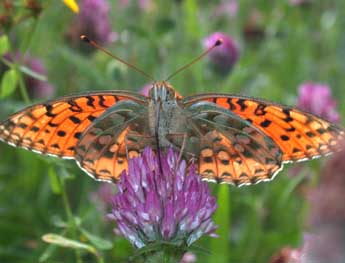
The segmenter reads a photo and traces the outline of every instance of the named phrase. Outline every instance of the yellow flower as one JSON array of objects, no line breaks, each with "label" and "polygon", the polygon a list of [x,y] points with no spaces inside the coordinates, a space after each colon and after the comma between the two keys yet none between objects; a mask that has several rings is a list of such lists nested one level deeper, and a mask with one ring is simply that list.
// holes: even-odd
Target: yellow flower
[{"label": "yellow flower", "polygon": [[74,13],[78,13],[79,11],[79,7],[76,1],[74,0],[63,0],[63,1],[67,7],[69,7]]}]

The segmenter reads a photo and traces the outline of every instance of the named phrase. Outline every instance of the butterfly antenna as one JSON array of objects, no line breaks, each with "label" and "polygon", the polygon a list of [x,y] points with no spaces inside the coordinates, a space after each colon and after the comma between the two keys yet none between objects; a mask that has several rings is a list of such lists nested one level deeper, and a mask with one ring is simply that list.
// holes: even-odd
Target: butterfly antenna
[{"label": "butterfly antenna", "polygon": [[169,80],[180,72],[184,70],[200,60],[210,52],[216,47],[221,45],[223,42],[223,40],[221,39],[217,39],[215,43],[204,52],[196,58],[187,64],[177,70],[169,76],[167,77],[166,81],[168,81]]},{"label": "butterfly antenna", "polygon": [[80,38],[85,42],[100,50],[116,60],[124,64],[138,72],[147,78],[151,81],[154,81],[154,78],[142,70],[135,66],[116,56],[101,46],[96,42],[90,39],[86,36],[85,35],[81,35]]}]

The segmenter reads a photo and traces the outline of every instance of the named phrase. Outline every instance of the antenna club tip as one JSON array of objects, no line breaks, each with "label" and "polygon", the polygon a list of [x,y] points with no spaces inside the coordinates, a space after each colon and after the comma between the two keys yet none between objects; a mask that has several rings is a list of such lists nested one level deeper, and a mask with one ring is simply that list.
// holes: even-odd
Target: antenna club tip
[{"label": "antenna club tip", "polygon": [[214,45],[215,46],[219,46],[223,44],[223,40],[224,39],[221,38],[217,39]]},{"label": "antenna club tip", "polygon": [[91,42],[89,38],[87,36],[83,35],[82,36],[81,34],[80,39],[88,43],[90,43]]}]

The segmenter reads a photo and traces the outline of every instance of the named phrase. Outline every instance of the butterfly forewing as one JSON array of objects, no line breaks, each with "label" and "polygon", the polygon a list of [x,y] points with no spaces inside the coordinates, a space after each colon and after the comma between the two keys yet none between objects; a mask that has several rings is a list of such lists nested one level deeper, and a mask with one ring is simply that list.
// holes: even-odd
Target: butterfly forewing
[{"label": "butterfly forewing", "polygon": [[235,96],[224,94],[201,94],[183,99],[184,105],[192,105],[201,101],[207,101],[215,104],[234,113],[245,120],[251,123],[265,134],[270,137],[281,150],[283,154],[282,159],[284,162],[310,159],[339,150],[340,145],[339,141],[344,139],[344,131],[335,125],[321,118],[294,108],[272,103],[262,100],[247,97]]},{"label": "butterfly forewing", "polygon": [[0,124],[0,140],[4,141],[14,146],[20,147],[44,154],[67,158],[74,158],[74,153],[75,147],[81,135],[90,124],[107,109],[120,101],[127,100],[132,100],[144,102],[145,97],[127,92],[116,91],[112,92],[98,92],[74,96],[65,97],[42,104],[37,104],[16,113]]}]

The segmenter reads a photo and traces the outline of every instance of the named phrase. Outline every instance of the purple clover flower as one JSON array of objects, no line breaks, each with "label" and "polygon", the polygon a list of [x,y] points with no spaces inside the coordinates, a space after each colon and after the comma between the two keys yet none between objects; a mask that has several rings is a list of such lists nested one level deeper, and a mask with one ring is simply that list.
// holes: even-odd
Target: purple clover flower
[{"label": "purple clover flower", "polygon": [[[73,46],[79,46],[81,41],[80,40],[80,35],[87,35],[91,39],[103,45],[111,42],[115,41],[117,37],[116,33],[111,31],[111,26],[109,16],[110,6],[107,0],[82,0],[80,3],[80,11],[67,34],[67,36]],[[82,46],[85,47],[85,45]]]},{"label": "purple clover flower", "polygon": [[329,86],[323,84],[310,82],[306,82],[299,86],[299,95],[298,97],[297,106],[303,109],[326,119],[332,122],[339,122],[340,117],[338,112],[336,110],[336,101],[332,97],[331,90]]},{"label": "purple clover flower", "polygon": [[201,177],[197,175],[193,165],[188,168],[185,161],[178,162],[178,154],[174,153],[171,149],[165,154],[161,154],[160,161],[150,148],[146,148],[141,157],[134,158],[129,161],[128,173],[124,172],[118,185],[118,193],[113,197],[112,204],[113,208],[109,218],[116,221],[119,229],[124,236],[137,248],[141,248],[150,243],[163,242],[168,242],[174,245],[180,246],[184,245],[188,246],[205,234],[215,236],[214,232],[216,227],[211,218],[216,209],[216,202],[215,198],[211,196],[206,182],[202,182]]},{"label": "purple clover flower", "polygon": [[222,39],[223,41],[222,45],[218,46],[209,53],[209,58],[215,69],[221,73],[228,73],[236,62],[239,56],[239,50],[237,45],[233,38],[221,32],[216,32],[206,37],[203,41],[203,45],[205,49],[211,48],[218,39]]}]

